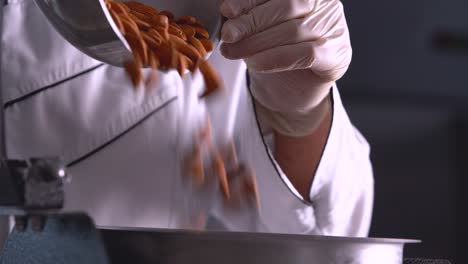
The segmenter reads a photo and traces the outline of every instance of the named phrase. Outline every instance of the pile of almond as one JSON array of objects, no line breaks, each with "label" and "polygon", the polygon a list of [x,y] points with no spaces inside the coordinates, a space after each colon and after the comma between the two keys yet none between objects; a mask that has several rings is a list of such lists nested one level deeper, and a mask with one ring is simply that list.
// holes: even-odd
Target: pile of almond
[{"label": "pile of almond", "polygon": [[156,80],[158,70],[176,69],[182,77],[188,70],[193,73],[198,68],[203,75],[206,88],[202,96],[206,96],[221,88],[221,81],[213,67],[205,59],[208,52],[212,51],[214,47],[209,34],[203,24],[193,17],[187,16],[176,18],[170,11],[158,11],[152,7],[135,1],[121,2],[110,0],[105,0],[108,9],[114,21],[130,46],[133,56],[133,60],[126,63],[125,67],[136,88],[143,80],[142,69],[148,67],[153,69],[151,76],[146,80],[147,84]]},{"label": "pile of almond", "polygon": [[208,118],[206,123],[201,129],[193,141],[195,145],[185,158],[185,173],[196,186],[203,190],[203,185],[210,185],[214,181],[218,183],[222,193],[226,205],[230,207],[240,207],[244,201],[255,207],[259,208],[259,200],[256,179],[253,170],[242,164],[238,161],[235,143],[231,142],[223,146],[215,146],[212,141],[210,120]]}]

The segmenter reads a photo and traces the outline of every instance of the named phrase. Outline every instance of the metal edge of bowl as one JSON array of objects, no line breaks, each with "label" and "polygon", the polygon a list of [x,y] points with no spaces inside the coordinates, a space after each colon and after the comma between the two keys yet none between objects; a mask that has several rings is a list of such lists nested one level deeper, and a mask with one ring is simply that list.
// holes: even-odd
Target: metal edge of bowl
[{"label": "metal edge of bowl", "polygon": [[168,235],[193,236],[202,239],[233,239],[242,240],[263,239],[272,241],[285,239],[292,240],[299,242],[307,242],[308,240],[334,242],[344,242],[369,244],[373,244],[377,243],[382,244],[412,244],[421,243],[421,240],[400,238],[389,238],[367,237],[354,237],[332,236],[311,235],[293,234],[270,233],[254,232],[242,232],[220,231],[199,231],[178,229],[140,228],[114,227],[99,226],[98,229],[107,231],[136,232],[144,232],[164,234]]},{"label": "metal edge of bowl", "polygon": [[112,17],[104,1],[106,0],[99,0],[99,2],[104,13],[107,19],[107,20],[113,31],[121,42],[122,42],[129,52],[130,52],[130,47],[128,43]]}]

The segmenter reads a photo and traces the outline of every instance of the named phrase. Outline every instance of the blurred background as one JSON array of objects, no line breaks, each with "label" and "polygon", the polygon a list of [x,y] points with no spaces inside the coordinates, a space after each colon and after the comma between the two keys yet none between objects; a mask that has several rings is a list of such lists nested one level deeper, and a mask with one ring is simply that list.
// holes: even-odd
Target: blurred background
[{"label": "blurred background", "polygon": [[347,74],[339,83],[345,105],[353,122],[363,133],[371,144],[376,184],[375,208],[371,236],[416,238],[423,240],[423,244],[408,246],[405,253],[408,257],[425,257],[449,259],[454,263],[468,263],[468,253],[465,239],[468,235],[468,161],[468,63],[468,0],[413,0],[376,1],[362,0],[358,1],[343,1],[350,29],[354,53],[352,64]]}]

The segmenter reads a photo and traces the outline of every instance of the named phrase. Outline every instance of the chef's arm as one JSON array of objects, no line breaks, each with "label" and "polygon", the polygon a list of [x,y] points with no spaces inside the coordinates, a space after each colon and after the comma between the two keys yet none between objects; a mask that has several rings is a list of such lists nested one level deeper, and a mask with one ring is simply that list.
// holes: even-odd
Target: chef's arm
[{"label": "chef's arm", "polygon": [[[347,115],[340,98],[338,90],[335,86],[330,96],[331,108],[326,114],[317,129],[310,133],[306,133],[301,136],[288,136],[275,132],[272,143],[269,136],[262,142],[270,147],[275,158],[275,162],[257,157],[261,152],[250,151],[262,147],[254,145],[250,148],[243,148],[245,157],[255,161],[258,171],[261,206],[258,214],[254,214],[249,210],[234,210],[224,207],[221,202],[212,215],[221,222],[228,230],[243,231],[272,232],[296,234],[351,236],[366,236],[369,230],[373,203],[373,177],[372,168],[369,157],[369,145],[365,139],[353,125]],[[299,201],[296,196],[296,190],[300,192],[305,199],[310,200],[310,204]],[[263,133],[270,135],[270,130],[268,126],[262,125]],[[256,107],[257,119],[263,121],[259,124],[265,124],[264,120]],[[275,179],[275,172],[279,172],[281,180]],[[282,170],[275,170],[273,165],[279,165]],[[245,127],[251,124],[246,122]],[[286,178],[290,179],[288,183]]]},{"label": "chef's arm", "polygon": [[[369,158],[370,150],[368,143],[358,130],[354,127],[343,106],[338,90],[335,85],[329,97],[330,106],[316,128],[310,133],[303,133],[304,136],[292,135],[287,136],[283,133],[274,132],[274,148],[273,152],[276,160],[284,173],[299,193],[310,202],[316,222],[312,234],[351,236],[366,236],[369,230],[373,204],[373,178],[372,165]],[[294,209],[283,208],[284,212],[294,214]],[[314,126],[313,122],[318,120],[312,118],[309,123]]]},{"label": "chef's arm", "polygon": [[[322,156],[331,127],[332,115],[332,111],[331,107],[328,107],[324,117],[321,121],[317,129],[307,135],[297,137],[283,134],[280,132],[274,130],[274,155],[276,160],[293,185],[306,201],[310,201],[310,192],[313,182],[315,173],[321,160]],[[309,122],[316,122],[314,119]]]}]

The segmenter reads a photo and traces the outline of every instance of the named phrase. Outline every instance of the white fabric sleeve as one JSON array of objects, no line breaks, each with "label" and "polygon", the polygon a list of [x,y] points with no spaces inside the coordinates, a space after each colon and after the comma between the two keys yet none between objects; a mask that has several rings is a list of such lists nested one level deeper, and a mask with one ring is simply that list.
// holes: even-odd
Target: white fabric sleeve
[{"label": "white fabric sleeve", "polygon": [[367,236],[369,231],[373,209],[374,189],[373,171],[370,159],[370,148],[368,143],[357,129],[352,124],[343,106],[337,87],[333,86],[333,119],[329,137],[313,182],[310,194],[310,198],[315,211],[317,228],[316,232],[323,235],[344,236]]}]

